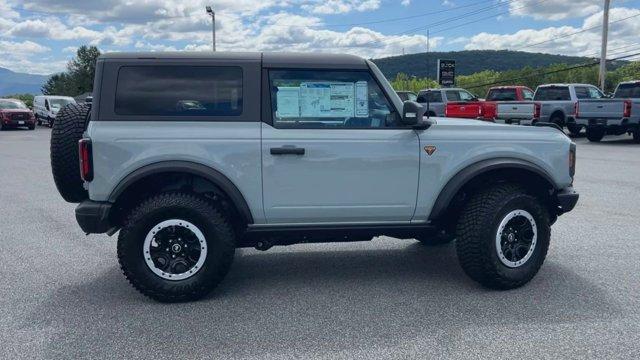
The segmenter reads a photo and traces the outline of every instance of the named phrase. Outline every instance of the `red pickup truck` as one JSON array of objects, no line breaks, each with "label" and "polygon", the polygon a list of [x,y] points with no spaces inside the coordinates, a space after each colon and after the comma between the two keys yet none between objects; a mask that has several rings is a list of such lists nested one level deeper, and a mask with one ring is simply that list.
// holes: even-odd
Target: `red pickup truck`
[{"label": "red pickup truck", "polygon": [[460,101],[448,102],[445,109],[445,116],[457,118],[469,118],[492,121],[497,117],[497,102],[509,102],[532,101],[534,92],[530,89],[524,86],[501,86],[490,88],[484,101],[475,98],[465,101]]}]

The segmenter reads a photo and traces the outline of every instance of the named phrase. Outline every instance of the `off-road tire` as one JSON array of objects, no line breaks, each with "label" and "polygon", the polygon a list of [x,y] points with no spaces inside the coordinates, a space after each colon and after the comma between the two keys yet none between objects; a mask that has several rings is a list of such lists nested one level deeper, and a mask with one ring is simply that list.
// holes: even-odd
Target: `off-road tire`
[{"label": "off-road tire", "polygon": [[[123,273],[136,290],[147,296],[160,302],[180,302],[200,299],[216,287],[227,273],[233,260],[236,245],[234,232],[229,222],[215,206],[207,200],[196,195],[177,192],[179,193],[165,193],[154,196],[144,201],[129,213],[119,234],[117,248],[118,259]],[[205,261],[201,268],[192,276],[182,280],[167,280],[155,274],[146,263],[143,253],[143,247],[146,235],[156,224],[169,219],[186,220],[199,228],[205,236],[208,250]]]},{"label": "off-road tire", "polygon": [[574,136],[579,136],[581,132],[582,128],[580,125],[569,123],[568,125],[567,123],[567,128],[570,134]]},{"label": "off-road tire", "polygon": [[[519,287],[530,281],[540,268],[543,263],[547,253],[550,239],[550,226],[549,213],[540,200],[529,194],[519,185],[505,183],[496,185],[483,190],[472,196],[463,209],[457,226],[456,249],[459,261],[465,273],[475,281],[488,288],[505,290]],[[501,220],[511,211],[520,209],[529,212],[535,220],[537,232],[537,242],[531,255],[523,264],[517,267],[509,267],[502,263],[498,256],[496,237]]]},{"label": "off-road tire", "polygon": [[604,137],[606,132],[605,129],[597,128],[587,128],[586,135],[587,139],[591,142],[600,142]]},{"label": "off-road tire", "polygon": [[83,182],[80,176],[78,148],[78,142],[82,137],[86,127],[87,118],[90,111],[90,106],[86,104],[68,104],[60,110],[55,121],[51,135],[50,150],[51,164],[54,181],[59,192],[67,202],[78,203],[89,197],[83,186]]}]

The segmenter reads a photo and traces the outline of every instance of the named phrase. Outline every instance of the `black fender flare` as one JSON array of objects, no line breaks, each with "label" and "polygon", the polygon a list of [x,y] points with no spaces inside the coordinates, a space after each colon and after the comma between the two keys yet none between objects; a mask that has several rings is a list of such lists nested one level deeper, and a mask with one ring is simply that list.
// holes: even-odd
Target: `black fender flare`
[{"label": "black fender flare", "polygon": [[440,192],[429,216],[429,220],[436,220],[445,213],[454,197],[463,186],[476,177],[493,170],[502,169],[520,169],[529,171],[535,173],[545,180],[556,191],[557,187],[551,176],[542,168],[535,164],[525,160],[514,158],[495,158],[480,161],[467,166],[455,174],[447,183]]},{"label": "black fender flare", "polygon": [[115,203],[119,196],[130,186],[134,184],[138,181],[150,175],[166,172],[176,172],[187,173],[200,176],[210,181],[224,191],[248,225],[254,222],[249,206],[242,194],[232,181],[228,179],[225,175],[214,169],[208,166],[193,162],[187,161],[162,161],[143,166],[132,172],[121,180],[111,193],[108,202]]}]

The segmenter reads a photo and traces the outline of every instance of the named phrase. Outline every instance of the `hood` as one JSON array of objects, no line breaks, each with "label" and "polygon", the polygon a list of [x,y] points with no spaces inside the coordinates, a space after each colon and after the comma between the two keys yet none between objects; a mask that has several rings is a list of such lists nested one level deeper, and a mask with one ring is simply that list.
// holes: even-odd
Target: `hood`
[{"label": "hood", "polygon": [[0,109],[0,112],[3,113],[31,113],[33,112],[29,109]]},{"label": "hood", "polygon": [[514,139],[525,140],[558,141],[572,141],[564,132],[552,127],[525,126],[521,125],[499,124],[480,120],[437,117],[431,117],[435,122],[435,127],[466,139],[475,138],[479,140],[496,141],[502,142]]}]

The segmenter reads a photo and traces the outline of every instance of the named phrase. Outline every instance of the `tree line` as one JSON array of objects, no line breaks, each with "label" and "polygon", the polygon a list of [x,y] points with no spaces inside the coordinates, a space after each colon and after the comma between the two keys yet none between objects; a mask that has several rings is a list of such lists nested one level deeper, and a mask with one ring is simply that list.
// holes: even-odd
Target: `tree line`
[{"label": "tree line", "polygon": [[[585,83],[598,86],[598,65],[587,66],[578,68],[574,65],[564,64],[557,64],[538,68],[526,67],[516,70],[501,71],[485,70],[469,75],[456,76],[456,87],[465,88],[482,98],[491,86],[514,85],[523,85],[535,90],[538,85],[552,83]],[[611,92],[619,82],[640,79],[640,62],[632,62],[607,72],[605,92]],[[394,89],[399,90],[406,90],[417,92],[423,89],[439,87],[436,80],[428,78],[421,78],[409,76],[400,72],[391,82]]]}]

